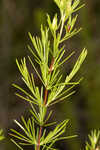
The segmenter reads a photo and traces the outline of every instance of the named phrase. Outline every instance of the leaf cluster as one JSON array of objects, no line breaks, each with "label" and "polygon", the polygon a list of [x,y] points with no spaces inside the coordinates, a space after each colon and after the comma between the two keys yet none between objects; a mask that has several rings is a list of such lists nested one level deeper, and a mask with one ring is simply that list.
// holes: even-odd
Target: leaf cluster
[{"label": "leaf cluster", "polygon": [[[32,116],[31,119],[29,117],[28,121],[25,121],[24,117],[22,115],[21,120],[23,124],[23,125],[21,124],[16,120],[13,121],[22,129],[23,133],[24,134],[22,134],[17,131],[13,129],[11,129],[11,133],[10,134],[11,136],[16,138],[20,140],[19,144],[16,143],[14,139],[11,139],[13,143],[14,142],[17,146],[19,145],[37,145],[38,143],[38,138],[39,128],[35,129],[34,120],[34,119]],[[44,130],[42,135],[40,139],[40,144],[43,148],[44,150],[44,147],[48,147],[48,145],[50,149],[51,142],[53,144],[57,141],[59,140],[71,138],[76,136],[60,137],[58,136],[62,135],[65,131],[65,129],[68,122],[68,120],[64,120],[64,121],[60,123],[55,127],[53,131],[50,131],[47,135],[46,131],[47,133],[46,129]],[[18,147],[21,149],[22,149],[21,146]]]},{"label": "leaf cluster", "polygon": [[89,139],[89,142],[86,142],[85,150],[86,149],[87,150],[91,150],[91,149],[95,150],[99,150],[100,148],[100,144],[99,146],[100,142],[99,144],[100,136],[100,130],[95,130],[97,129],[93,130],[92,130],[90,134],[88,135]]}]

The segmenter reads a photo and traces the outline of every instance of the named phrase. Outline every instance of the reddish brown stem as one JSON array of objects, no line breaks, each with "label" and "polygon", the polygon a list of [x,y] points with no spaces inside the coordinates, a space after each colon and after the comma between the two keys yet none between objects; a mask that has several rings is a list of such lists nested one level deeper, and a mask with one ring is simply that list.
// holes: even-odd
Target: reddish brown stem
[{"label": "reddish brown stem", "polygon": [[53,71],[53,67],[55,59],[53,58],[55,57],[53,57],[51,62],[49,70],[49,74]]},{"label": "reddish brown stem", "polygon": [[69,34],[71,27],[69,24],[67,27],[67,31]]},{"label": "reddish brown stem", "polygon": [[46,105],[48,93],[48,91],[49,90],[45,89],[44,101],[44,105]]},{"label": "reddish brown stem", "polygon": [[[42,133],[42,131],[43,127],[41,125],[40,127],[38,139],[37,149],[35,150],[40,150],[40,141]],[[47,101],[48,92],[47,88],[45,88],[44,99],[44,105],[46,105]],[[54,60],[55,60],[53,56],[50,66],[49,70],[50,68],[49,72],[50,74],[53,70]]]},{"label": "reddish brown stem", "polygon": [[[37,149],[35,150],[40,150],[40,141],[42,133],[42,129],[43,129],[41,125],[40,127],[38,139]],[[49,90],[45,89],[44,101],[44,105],[46,105],[47,99],[48,91]]]},{"label": "reddish brown stem", "polygon": [[42,127],[40,126],[39,134],[38,139],[38,141],[37,150],[40,150],[40,140],[42,133]]}]

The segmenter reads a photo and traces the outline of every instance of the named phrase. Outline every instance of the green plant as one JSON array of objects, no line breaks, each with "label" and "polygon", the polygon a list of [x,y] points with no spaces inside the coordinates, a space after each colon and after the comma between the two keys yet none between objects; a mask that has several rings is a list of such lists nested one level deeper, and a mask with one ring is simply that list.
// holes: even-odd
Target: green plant
[{"label": "green plant", "polygon": [[[28,89],[28,92],[24,89],[18,85],[14,84],[12,85],[19,90],[22,94],[16,92],[16,95],[30,103],[31,108],[30,112],[32,116],[26,121],[22,115],[21,120],[22,124],[16,120],[14,122],[23,130],[23,134],[13,129],[11,129],[10,135],[15,138],[16,138],[20,141],[18,142],[11,138],[12,142],[18,146],[21,150],[23,145],[32,145],[35,150],[41,150],[39,149],[45,150],[54,149],[53,146],[54,143],[60,140],[71,138],[76,136],[70,136],[66,137],[60,136],[65,132],[66,126],[69,120],[67,119],[58,124],[56,122],[56,127],[51,131],[47,133],[47,127],[55,124],[55,122],[50,122],[49,120],[52,114],[53,110],[47,113],[48,108],[53,105],[63,100],[72,95],[76,91],[71,91],[75,85],[79,84],[80,80],[76,82],[71,81],[79,69],[85,58],[87,54],[87,50],[84,48],[76,62],[71,72],[68,74],[64,80],[61,71],[61,65],[67,61],[75,53],[73,52],[63,60],[63,56],[65,52],[64,47],[62,43],[73,36],[78,33],[82,29],[74,29],[74,26],[77,19],[77,14],[73,18],[73,13],[80,9],[83,5],[79,6],[79,0],[54,0],[58,7],[60,11],[60,19],[58,19],[58,15],[56,13],[52,21],[51,21],[50,17],[51,16],[47,15],[47,19],[48,27],[44,27],[41,24],[41,38],[32,36],[29,32],[29,36],[34,47],[35,51],[28,45],[28,48],[32,54],[34,59],[28,56],[30,62],[37,74],[40,80],[42,85],[41,87],[37,87],[35,81],[33,73],[29,73],[26,63],[26,58],[21,59],[20,63],[16,60],[17,65],[22,77],[23,82],[24,82]],[[40,74],[35,66],[33,61],[35,61],[40,68]],[[50,39],[51,36],[48,35],[52,34],[52,38]]]},{"label": "green plant", "polygon": [[0,141],[4,139],[5,137],[4,136],[3,129],[0,129]]},{"label": "green plant", "polygon": [[86,144],[85,149],[88,150],[100,150],[100,142],[99,144],[100,140],[99,142],[100,138],[100,130],[95,130],[91,131],[92,132],[88,135],[89,139],[89,142],[86,142]]}]

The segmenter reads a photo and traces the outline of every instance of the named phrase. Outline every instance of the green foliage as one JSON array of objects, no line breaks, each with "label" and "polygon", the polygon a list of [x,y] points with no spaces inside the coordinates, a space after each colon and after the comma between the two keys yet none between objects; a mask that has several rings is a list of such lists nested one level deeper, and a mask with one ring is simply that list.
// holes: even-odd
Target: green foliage
[{"label": "green foliage", "polygon": [[99,144],[100,136],[100,130],[95,130],[91,131],[91,133],[92,134],[88,135],[89,139],[89,142],[86,142],[86,146],[85,149],[88,150],[99,150],[100,148],[100,144],[99,146],[100,142]]},{"label": "green foliage", "polygon": [[0,141],[4,139],[5,138],[3,132],[2,128],[1,130],[0,128]]},{"label": "green foliage", "polygon": [[[18,139],[18,143],[13,139],[11,139],[13,143],[21,149],[23,145],[34,145],[34,150],[40,150],[40,148],[48,150],[53,149],[53,145],[56,141],[71,138],[76,136],[63,137],[62,135],[65,131],[67,123],[68,123],[68,119],[65,120],[58,124],[56,122],[50,122],[50,118],[52,114],[52,109],[47,114],[48,107],[54,104],[66,99],[76,91],[71,91],[75,85],[79,84],[81,80],[74,82],[71,81],[80,68],[87,54],[87,50],[84,48],[77,60],[71,72],[63,79],[61,72],[61,66],[70,58],[71,58],[74,53],[73,51],[69,56],[67,56],[64,60],[63,57],[65,50],[64,46],[62,46],[64,41],[70,38],[76,34],[81,30],[79,29],[74,29],[75,23],[77,20],[77,14],[74,18],[72,14],[78,10],[84,5],[79,6],[79,0],[74,0],[72,3],[72,0],[54,0],[58,7],[60,11],[60,19],[58,19],[58,15],[56,13],[52,21],[51,21],[50,17],[51,16],[47,15],[47,20],[48,26],[46,27],[41,26],[41,37],[33,36],[29,32],[29,37],[35,49],[34,51],[28,44],[28,50],[32,53],[34,60],[28,56],[28,58],[32,66],[40,80],[42,85],[38,87],[35,82],[34,75],[28,71],[26,60],[25,58],[21,59],[20,63],[16,60],[17,65],[22,77],[22,81],[24,82],[28,89],[27,91],[18,85],[13,84],[14,87],[18,89],[19,92],[16,95],[30,103],[31,108],[30,112],[32,116],[26,122],[24,118],[25,117],[21,117],[21,123],[15,120],[14,122],[19,126],[23,132],[23,134],[11,128],[11,136]],[[48,132],[47,127],[55,124],[56,123],[56,127],[52,131]],[[38,71],[34,63],[35,60],[38,65],[40,70]],[[50,39],[50,33],[53,36]],[[64,33],[63,35],[63,31],[65,31]]]}]

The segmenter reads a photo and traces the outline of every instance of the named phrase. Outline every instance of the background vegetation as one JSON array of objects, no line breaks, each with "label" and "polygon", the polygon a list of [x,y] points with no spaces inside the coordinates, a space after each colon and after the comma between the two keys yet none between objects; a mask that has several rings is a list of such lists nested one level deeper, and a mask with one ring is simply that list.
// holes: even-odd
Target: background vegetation
[{"label": "background vegetation", "polygon": [[[10,0],[1,0],[0,3],[0,64],[0,126],[5,129],[5,133],[8,134],[10,128],[14,127],[13,119],[18,119],[22,114],[26,117],[28,117],[27,112],[27,103],[18,99],[14,94],[15,89],[10,85],[15,82],[17,83],[21,82],[20,80],[20,76],[16,67],[15,58],[20,58],[30,54],[27,49],[27,44],[29,43],[28,32],[29,31],[35,35],[40,34],[39,29],[40,31],[40,24],[43,23],[45,24],[45,13],[47,12],[53,16],[54,12],[58,9],[55,5],[52,0],[42,0],[44,1],[36,0],[14,0],[16,1]],[[81,84],[78,87],[77,92],[63,103],[56,105],[55,112],[57,119],[66,117],[71,119],[70,123],[67,129],[67,134],[70,133],[77,134],[80,136],[78,138],[72,139],[62,143],[56,146],[61,148],[61,150],[70,149],[70,150],[75,149],[79,149],[83,147],[88,134],[90,130],[96,128],[97,130],[100,126],[100,103],[99,99],[100,95],[99,89],[100,85],[100,76],[99,41],[100,29],[99,31],[100,21],[99,19],[100,15],[100,10],[99,8],[100,4],[100,0],[82,1],[81,2],[87,4],[79,13],[79,21],[77,26],[80,26],[84,29],[76,36],[67,41],[66,46],[66,53],[75,49],[77,49],[76,58],[80,51],[85,45],[88,50],[88,56],[84,64],[81,68],[75,78],[83,76],[85,77]],[[10,143],[9,138],[7,142],[5,139],[3,143],[1,143],[0,150],[9,150],[14,149],[14,145]],[[70,70],[71,66],[75,60],[74,59],[69,61],[69,64],[65,65],[62,69],[64,73],[69,70]],[[37,84],[39,84],[38,78],[36,77]]]}]

